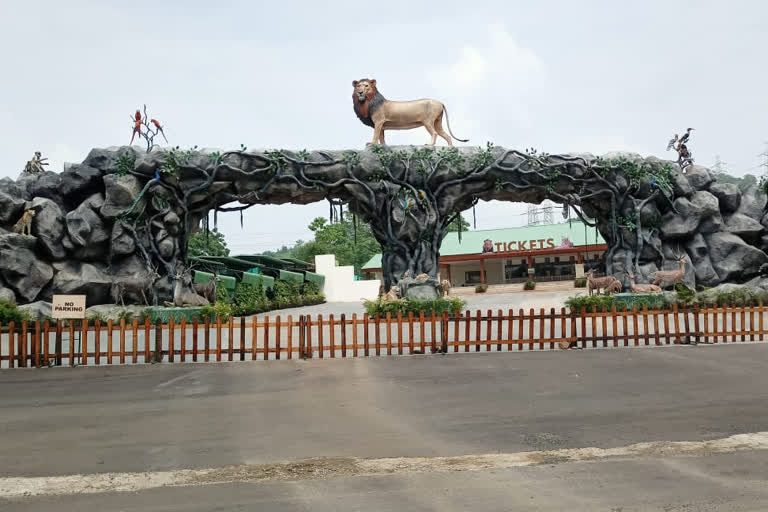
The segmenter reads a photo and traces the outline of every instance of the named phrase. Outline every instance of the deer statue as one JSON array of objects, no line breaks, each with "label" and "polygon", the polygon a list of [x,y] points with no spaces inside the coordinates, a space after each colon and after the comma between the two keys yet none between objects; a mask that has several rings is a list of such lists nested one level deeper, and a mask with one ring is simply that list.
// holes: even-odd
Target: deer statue
[{"label": "deer statue", "polygon": [[193,285],[195,292],[199,295],[207,299],[211,303],[216,301],[217,290],[217,286],[221,279],[216,273],[213,278],[207,283],[197,283]]},{"label": "deer statue", "polygon": [[586,274],[588,282],[588,289],[589,295],[592,295],[592,290],[597,290],[599,294],[600,289],[608,291],[608,288],[615,289],[617,282],[619,287],[618,290],[621,291],[621,283],[613,276],[607,276],[599,278],[594,278],[594,270],[589,270]]},{"label": "deer statue", "polygon": [[684,262],[685,254],[675,253],[675,258],[678,262],[678,269],[674,270],[660,270],[655,272],[652,283],[658,286],[663,284],[661,283],[671,283],[674,287],[683,280],[685,273],[685,260]]},{"label": "deer statue", "polygon": [[191,285],[191,276],[189,272],[185,272],[180,265],[174,277],[173,302],[165,302],[166,306],[174,307],[200,307],[210,305],[208,300],[194,292]]},{"label": "deer statue", "polygon": [[632,293],[661,293],[661,288],[654,284],[639,284],[635,282],[635,277],[634,273],[628,272],[627,274],[630,280],[631,288]]},{"label": "deer statue", "polygon": [[605,292],[609,294],[609,295],[615,293],[619,293],[622,291],[623,287],[622,283],[618,279],[614,279],[614,281],[609,284],[605,289]]},{"label": "deer statue", "polygon": [[152,295],[154,304],[156,300],[156,296],[154,292],[154,285],[161,276],[157,273],[157,268],[153,268],[144,275],[133,276],[122,279],[118,282],[113,283],[111,291],[112,299],[115,304],[119,303],[123,306],[125,306],[124,298],[126,293],[136,296],[141,296],[143,300],[143,304],[149,306],[148,293]]}]

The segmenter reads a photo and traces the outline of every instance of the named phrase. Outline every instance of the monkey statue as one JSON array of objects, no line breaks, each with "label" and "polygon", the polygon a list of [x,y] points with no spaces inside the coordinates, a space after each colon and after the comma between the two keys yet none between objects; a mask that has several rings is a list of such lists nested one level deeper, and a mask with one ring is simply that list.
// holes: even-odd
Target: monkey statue
[{"label": "monkey statue", "polygon": [[24,169],[24,174],[38,174],[44,171],[44,166],[48,165],[47,158],[42,158],[41,153],[42,152],[36,151],[32,160],[28,161]]}]

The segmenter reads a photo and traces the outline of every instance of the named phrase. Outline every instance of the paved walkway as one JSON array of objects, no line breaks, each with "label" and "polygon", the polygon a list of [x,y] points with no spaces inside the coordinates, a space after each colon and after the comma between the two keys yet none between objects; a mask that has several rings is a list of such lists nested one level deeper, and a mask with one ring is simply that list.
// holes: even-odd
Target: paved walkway
[{"label": "paved walkway", "polygon": [[[521,293],[510,293],[500,294],[496,293],[463,295],[459,296],[467,302],[467,309],[473,312],[478,309],[484,312],[489,309],[495,312],[500,309],[506,312],[510,308],[516,311],[521,308],[527,310],[531,308],[537,309],[544,308],[548,310],[553,307],[558,310],[564,306],[564,301],[571,296],[585,292],[572,290],[540,291]],[[269,311],[267,315],[274,316],[279,315],[283,316],[292,315],[296,317],[309,314],[314,316],[321,314],[325,316],[329,314],[339,315],[343,313],[350,315],[354,313],[361,314],[366,312],[361,302],[346,302],[326,303],[318,305]]]},{"label": "paved walkway", "polygon": [[0,434],[0,510],[124,511],[269,510],[364,510],[371,511],[622,510],[764,510],[768,497],[768,374],[765,370],[767,345],[737,345],[621,351],[567,351],[548,353],[436,356],[384,359],[285,361],[229,364],[83,368],[0,372]]}]

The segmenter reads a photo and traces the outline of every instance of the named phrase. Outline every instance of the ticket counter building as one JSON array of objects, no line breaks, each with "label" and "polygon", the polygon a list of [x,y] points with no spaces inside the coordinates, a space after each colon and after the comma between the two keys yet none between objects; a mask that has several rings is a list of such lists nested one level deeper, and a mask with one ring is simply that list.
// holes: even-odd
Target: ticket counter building
[{"label": "ticket counter building", "polygon": [[[576,264],[583,264],[585,272],[593,268],[598,275],[603,272],[602,257],[607,248],[606,244],[595,228],[591,228],[578,221],[571,221],[566,223],[462,232],[460,242],[458,232],[447,233],[441,247],[439,265],[441,278],[450,280],[453,286],[470,286],[480,284],[505,284],[525,281],[529,274],[528,270],[533,268],[536,281],[571,280],[576,276]],[[367,279],[382,279],[381,258],[380,254],[373,257],[361,268]]]}]

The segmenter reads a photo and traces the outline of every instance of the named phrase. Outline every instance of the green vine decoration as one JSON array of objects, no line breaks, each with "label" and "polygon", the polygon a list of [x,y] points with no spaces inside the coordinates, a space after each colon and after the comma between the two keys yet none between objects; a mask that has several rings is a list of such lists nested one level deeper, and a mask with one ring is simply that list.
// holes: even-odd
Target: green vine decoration
[{"label": "green vine decoration", "polygon": [[165,158],[159,169],[160,173],[178,178],[181,167],[188,164],[192,155],[197,152],[198,147],[194,145],[191,149],[183,150],[178,146],[176,146],[166,153]]},{"label": "green vine decoration", "polygon": [[125,176],[134,170],[135,166],[135,157],[125,152],[120,154],[117,158],[115,165],[115,170],[114,174],[118,176]]}]

